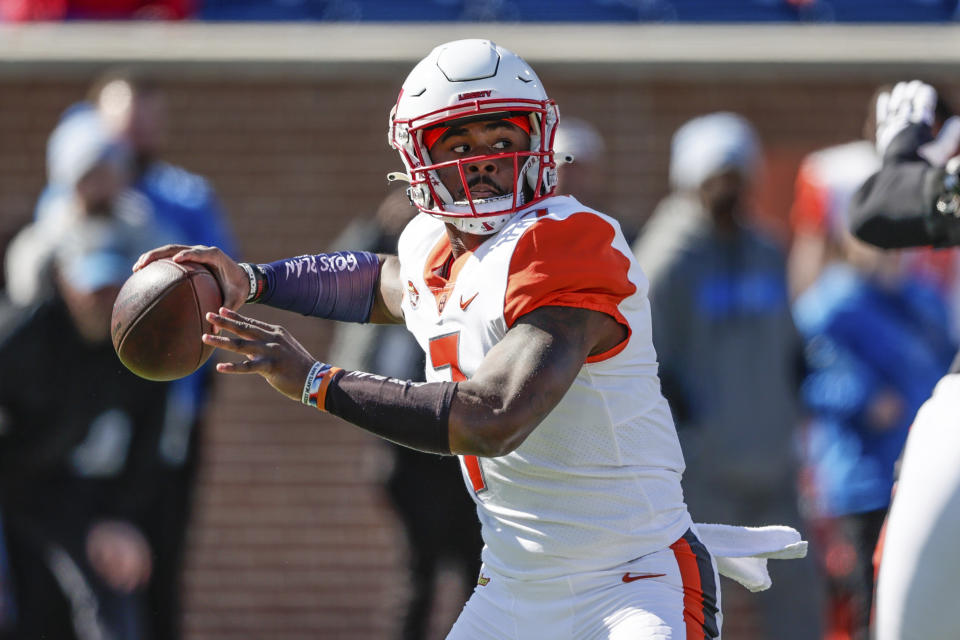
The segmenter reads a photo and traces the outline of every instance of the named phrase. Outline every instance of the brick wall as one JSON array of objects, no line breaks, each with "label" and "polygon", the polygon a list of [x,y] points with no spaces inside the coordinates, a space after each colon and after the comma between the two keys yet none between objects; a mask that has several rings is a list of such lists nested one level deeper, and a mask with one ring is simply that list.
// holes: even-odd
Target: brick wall
[{"label": "brick wall", "polygon": [[[389,638],[404,590],[402,533],[377,490],[384,461],[375,438],[282,399],[257,378],[221,380],[211,412],[186,582],[188,638],[197,639]],[[248,260],[264,260],[323,248],[354,217],[372,211],[385,191],[385,172],[399,168],[397,157],[385,146],[385,117],[396,95],[400,77],[374,71],[345,78],[204,76],[168,80],[173,126],[169,159],[211,178],[229,212]],[[769,178],[760,196],[770,225],[781,232],[798,160],[808,151],[859,136],[866,102],[876,83],[894,78],[807,74],[794,80],[725,73],[719,77],[605,75],[602,69],[570,77],[561,67],[543,66],[540,74],[564,113],[594,120],[607,138],[610,151],[609,207],[630,226],[638,226],[665,191],[667,153],[671,132],[689,117],[713,110],[736,110],[754,121],[766,145]],[[83,95],[87,74],[0,76],[0,237],[7,237],[28,218],[43,182],[45,138],[63,108]],[[259,318],[284,321],[319,358],[328,351],[330,325],[258,309]],[[448,599],[436,623],[438,638],[460,605]],[[947,92],[957,97],[960,86],[954,83]]]}]

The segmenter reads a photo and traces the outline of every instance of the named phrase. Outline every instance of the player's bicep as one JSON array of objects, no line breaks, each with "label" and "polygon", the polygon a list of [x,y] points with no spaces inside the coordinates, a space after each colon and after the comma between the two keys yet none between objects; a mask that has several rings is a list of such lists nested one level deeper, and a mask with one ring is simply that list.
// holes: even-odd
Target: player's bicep
[{"label": "player's bicep", "polygon": [[380,275],[377,285],[374,301],[368,322],[380,324],[403,324],[401,305],[403,290],[400,279],[400,263],[398,257],[394,255],[380,255],[381,263]]},{"label": "player's bicep", "polygon": [[503,339],[489,351],[471,379],[460,383],[450,412],[450,446],[454,453],[470,452],[488,456],[504,455],[515,449],[562,399],[591,353],[602,352],[609,343],[620,339],[622,328],[612,317],[599,312],[579,308],[547,306],[535,310],[518,319]]}]

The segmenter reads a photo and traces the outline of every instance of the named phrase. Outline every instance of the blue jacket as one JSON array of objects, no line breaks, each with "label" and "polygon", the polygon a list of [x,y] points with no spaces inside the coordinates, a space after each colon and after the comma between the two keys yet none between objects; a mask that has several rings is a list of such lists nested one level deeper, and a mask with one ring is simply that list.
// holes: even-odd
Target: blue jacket
[{"label": "blue jacket", "polygon": [[212,189],[206,180],[181,168],[162,162],[156,162],[149,167],[133,187],[147,198],[152,206],[156,221],[174,237],[187,244],[201,244],[219,247],[236,259],[236,244],[224,218],[223,213]]},{"label": "blue jacket", "polygon": [[[813,472],[820,515],[843,515],[885,508],[889,505],[895,467],[915,414],[942,375],[947,371],[955,348],[950,341],[948,309],[939,294],[927,284],[915,279],[906,279],[893,288],[884,288],[846,264],[834,264],[827,268],[816,283],[798,298],[794,306],[795,321],[806,342],[805,351],[809,372],[802,386],[802,395],[811,416],[806,447],[807,462]],[[882,424],[877,410],[885,400],[889,410]]]}]

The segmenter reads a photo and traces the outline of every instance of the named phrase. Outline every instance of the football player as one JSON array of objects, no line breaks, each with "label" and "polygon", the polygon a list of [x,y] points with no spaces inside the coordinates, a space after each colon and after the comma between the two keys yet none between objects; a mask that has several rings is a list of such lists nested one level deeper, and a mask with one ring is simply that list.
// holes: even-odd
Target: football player
[{"label": "football player", "polygon": [[[449,638],[718,638],[721,624],[715,561],[700,540],[684,503],[680,483],[684,464],[668,405],[660,393],[645,280],[615,220],[566,196],[555,196],[557,166],[553,146],[559,111],[528,64],[515,54],[485,40],[461,40],[436,47],[407,77],[389,121],[389,142],[399,153],[407,171],[390,176],[410,182],[408,194],[421,213],[403,230],[397,255],[344,252],[299,257],[267,264],[237,264],[216,248],[166,246],[143,255],[136,268],[162,257],[206,263],[216,273],[225,295],[225,307],[208,317],[218,332],[204,336],[204,343],[241,354],[242,360],[216,365],[223,374],[259,374],[287,397],[338,416],[384,438],[424,451],[460,456],[465,485],[477,504],[485,545],[479,582]],[[386,378],[318,362],[285,329],[235,313],[244,302],[257,302],[310,315],[358,322],[405,323],[427,355],[425,384]]]}]

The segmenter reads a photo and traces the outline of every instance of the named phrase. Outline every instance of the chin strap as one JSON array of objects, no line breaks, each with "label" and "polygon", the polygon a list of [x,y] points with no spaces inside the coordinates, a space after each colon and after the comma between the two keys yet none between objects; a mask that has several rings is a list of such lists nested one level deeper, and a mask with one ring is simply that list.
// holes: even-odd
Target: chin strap
[{"label": "chin strap", "polygon": [[514,216],[513,212],[498,216],[487,216],[482,218],[464,217],[452,217],[435,214],[430,214],[446,223],[450,223],[458,229],[464,232],[476,235],[491,235],[497,232],[504,227],[509,220]]}]

